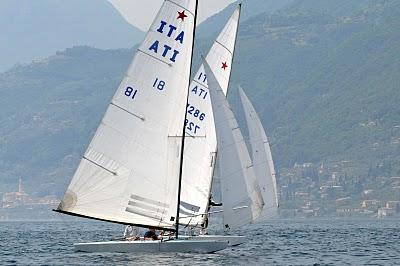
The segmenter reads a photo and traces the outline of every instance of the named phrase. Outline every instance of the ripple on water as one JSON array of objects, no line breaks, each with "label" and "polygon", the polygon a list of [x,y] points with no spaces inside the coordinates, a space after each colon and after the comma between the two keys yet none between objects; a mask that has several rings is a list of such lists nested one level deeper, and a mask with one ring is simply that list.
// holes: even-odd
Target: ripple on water
[{"label": "ripple on water", "polygon": [[261,224],[257,224],[241,229],[238,233],[249,236],[247,242],[239,247],[232,248],[213,254],[154,254],[150,256],[143,254],[100,254],[74,253],[73,246],[74,242],[110,239],[121,234],[123,227],[110,224],[84,221],[62,222],[0,222],[0,264],[89,265],[97,264],[106,265],[145,265],[149,264],[172,265],[230,265],[367,265],[400,265],[400,226],[397,220],[378,221],[374,220],[336,220],[332,221],[318,220],[277,220]]}]

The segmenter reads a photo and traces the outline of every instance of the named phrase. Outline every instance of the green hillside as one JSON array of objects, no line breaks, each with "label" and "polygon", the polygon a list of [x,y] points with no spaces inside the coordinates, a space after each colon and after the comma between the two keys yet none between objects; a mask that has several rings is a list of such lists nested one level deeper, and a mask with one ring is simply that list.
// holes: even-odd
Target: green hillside
[{"label": "green hillside", "polygon": [[[315,7],[312,1],[299,0],[273,14],[266,13],[251,17],[241,24],[231,90],[231,99],[235,108],[237,101],[235,84],[241,84],[259,112],[272,143],[272,150],[277,168],[291,167],[296,163],[315,162],[352,161],[355,166],[352,175],[400,175],[400,92],[399,88],[400,80],[400,20],[400,6],[398,1],[371,1],[344,8],[345,1],[331,1],[333,13]],[[134,50],[102,50],[86,47],[76,47],[59,53],[45,60],[26,66],[17,67],[0,75],[0,193],[14,188],[19,177],[24,178],[27,192],[41,194],[62,193],[101,118],[133,55]],[[198,41],[198,54],[211,45],[211,38]]]},{"label": "green hillside", "polygon": [[[376,5],[366,4],[364,9],[356,8],[350,17],[335,16],[325,13],[318,13],[314,10],[308,12],[289,9],[274,15],[261,15],[245,22],[241,30],[241,36],[245,37],[240,39],[237,59],[238,65],[235,69],[233,83],[241,83],[247,88],[261,115],[274,143],[274,155],[279,166],[290,166],[297,162],[315,162],[323,160],[355,160],[362,164],[378,163],[385,159],[394,160],[399,159],[399,147],[396,141],[400,134],[396,127],[399,123],[400,105],[396,104],[400,100],[399,79],[400,62],[398,58],[399,51],[400,23],[396,18],[400,13],[400,4],[396,1],[374,1]],[[390,174],[399,174],[400,166],[394,166]]]},{"label": "green hillside", "polygon": [[18,67],[0,76],[0,104],[1,108],[0,123],[0,169],[1,191],[15,187],[15,183],[18,177],[22,177],[28,185],[27,190],[43,193],[60,192],[64,190],[67,183],[93,132],[96,128],[104,112],[106,107],[130,62],[133,55],[133,50],[110,50],[106,51],[85,47],[76,47],[59,53],[47,60],[24,67]]}]

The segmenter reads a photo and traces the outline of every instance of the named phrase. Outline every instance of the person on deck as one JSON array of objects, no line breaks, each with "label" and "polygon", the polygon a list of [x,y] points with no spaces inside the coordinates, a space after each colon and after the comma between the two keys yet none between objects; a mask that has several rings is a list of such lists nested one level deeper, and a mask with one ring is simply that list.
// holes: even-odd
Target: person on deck
[{"label": "person on deck", "polygon": [[213,196],[211,193],[210,195],[207,210],[206,215],[205,213],[204,221],[201,225],[202,229],[201,227],[200,234],[203,235],[207,235],[208,233],[207,229],[208,227],[208,214],[210,211],[211,207],[219,207],[223,205],[222,203],[217,203],[213,201]]},{"label": "person on deck", "polygon": [[162,236],[158,236],[156,233],[156,232],[155,228],[149,228],[149,230],[145,233],[144,238],[144,240],[161,240],[162,238]]},{"label": "person on deck", "polygon": [[130,241],[140,240],[139,229],[136,227],[131,225],[127,225],[124,232],[124,239]]}]

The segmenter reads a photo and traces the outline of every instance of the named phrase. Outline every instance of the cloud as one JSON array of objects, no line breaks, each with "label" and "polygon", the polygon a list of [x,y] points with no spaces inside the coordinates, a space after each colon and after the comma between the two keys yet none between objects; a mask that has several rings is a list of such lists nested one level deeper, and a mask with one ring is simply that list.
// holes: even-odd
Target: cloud
[{"label": "cloud", "polygon": [[[156,15],[164,0],[150,0],[152,1],[144,0],[109,0],[124,17],[128,22],[144,31],[147,31],[151,23]],[[220,11],[224,8],[229,4],[236,1],[232,0],[200,0],[199,3],[199,22],[203,21],[214,14]]]}]

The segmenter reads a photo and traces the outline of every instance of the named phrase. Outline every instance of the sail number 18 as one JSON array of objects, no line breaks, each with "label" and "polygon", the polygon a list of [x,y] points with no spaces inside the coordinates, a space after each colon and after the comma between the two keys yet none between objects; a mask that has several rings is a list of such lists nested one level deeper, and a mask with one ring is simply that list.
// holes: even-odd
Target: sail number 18
[{"label": "sail number 18", "polygon": [[153,84],[153,88],[156,88],[161,91],[164,90],[166,84],[165,81],[161,80],[158,78],[156,78]]}]

